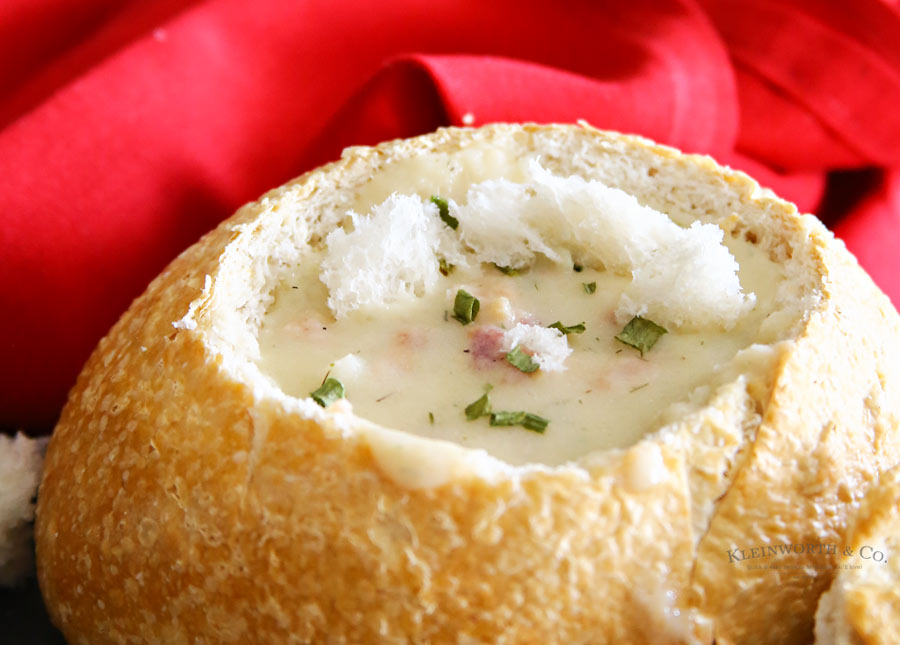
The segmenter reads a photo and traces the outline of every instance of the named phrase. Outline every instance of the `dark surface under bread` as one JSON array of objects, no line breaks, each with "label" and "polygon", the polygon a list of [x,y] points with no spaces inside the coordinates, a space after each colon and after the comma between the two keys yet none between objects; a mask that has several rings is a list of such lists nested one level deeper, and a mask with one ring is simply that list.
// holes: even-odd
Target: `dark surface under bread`
[{"label": "dark surface under bread", "polygon": [[47,615],[36,579],[32,576],[20,587],[8,589],[0,589],[0,641],[8,645],[65,645],[65,641],[60,633],[52,626]]}]

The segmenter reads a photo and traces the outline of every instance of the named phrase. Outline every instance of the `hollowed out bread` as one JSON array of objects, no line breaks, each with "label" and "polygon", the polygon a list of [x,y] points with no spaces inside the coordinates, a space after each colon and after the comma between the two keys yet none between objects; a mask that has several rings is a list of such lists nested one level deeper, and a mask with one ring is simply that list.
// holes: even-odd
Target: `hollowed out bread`
[{"label": "hollowed out bread", "polygon": [[900,468],[895,468],[883,475],[879,481],[871,487],[851,522],[835,579],[830,589],[821,597],[816,617],[816,645],[886,645],[897,642],[900,637]]},{"label": "hollowed out bread", "polygon": [[[900,320],[887,299],[817,219],[803,215],[743,174],[638,138],[573,126],[496,125],[478,129],[446,129],[427,136],[346,151],[340,161],[313,171],[247,205],[175,260],[132,306],[97,348],[78,380],[51,441],[38,500],[36,534],[39,580],[52,618],[72,643],[552,643],[802,643],[811,640],[817,601],[832,582],[834,556],[809,550],[789,555],[793,570],[752,568],[754,549],[777,544],[843,543],[849,520],[872,482],[900,460]],[[493,448],[475,448],[385,428],[355,416],[343,400],[324,410],[307,397],[288,395],[260,365],[260,329],[280,283],[340,227],[351,227],[348,209],[366,212],[392,194],[447,194],[462,211],[467,186],[531,164],[561,179],[575,176],[621,190],[686,229],[695,221],[720,227],[729,248],[748,248],[778,268],[778,285],[761,286],[739,313],[755,323],[751,341],[677,400],[667,402],[638,440],[548,463],[516,462]],[[557,193],[559,222],[544,236],[557,236],[574,261],[613,271],[616,254],[592,255],[605,239],[588,206],[566,225],[568,197]],[[663,298],[654,311],[672,326],[660,346],[682,334],[730,334],[728,316],[679,307],[691,298],[686,295],[674,309]],[[700,294],[720,276],[685,275],[670,287]],[[551,424],[543,436],[521,428],[508,430],[510,442],[550,440],[564,430]],[[658,295],[640,289],[616,311],[630,315]],[[637,284],[641,270],[654,272],[653,254],[621,270]],[[418,421],[398,418],[394,428],[417,430]],[[476,421],[471,434],[491,431],[486,422]],[[664,349],[652,349],[644,359],[651,365]]]}]

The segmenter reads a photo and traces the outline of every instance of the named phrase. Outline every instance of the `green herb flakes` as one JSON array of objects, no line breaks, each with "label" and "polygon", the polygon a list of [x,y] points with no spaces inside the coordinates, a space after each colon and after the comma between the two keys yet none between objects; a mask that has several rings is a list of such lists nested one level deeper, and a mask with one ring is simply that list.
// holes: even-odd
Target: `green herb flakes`
[{"label": "green herb flakes", "polygon": [[322,385],[316,390],[308,395],[323,408],[327,407],[335,401],[344,397],[344,388],[341,382],[334,378],[326,378]]},{"label": "green herb flakes", "polygon": [[506,275],[511,276],[515,276],[519,275],[518,270],[512,267],[508,266],[502,266],[494,263],[494,267],[498,270]]},{"label": "green herb flakes", "polygon": [[524,419],[521,425],[527,429],[540,433],[544,432],[549,424],[549,420],[532,413],[525,413]]},{"label": "green herb flakes", "polygon": [[486,416],[490,417],[489,422],[490,426],[513,426],[517,425],[542,434],[548,425],[549,421],[535,414],[522,411],[504,411],[492,412],[492,407],[488,394],[493,387],[489,385],[485,388],[485,392],[480,398],[468,405],[465,409],[466,418],[470,421]]},{"label": "green herb flakes", "polygon": [[435,422],[435,418],[433,412],[428,412],[428,416],[429,422],[433,426]]},{"label": "green herb flakes", "polygon": [[597,286],[596,282],[592,282],[588,283],[583,283],[582,285],[585,292],[589,295],[595,293]]},{"label": "green herb flakes", "polygon": [[455,297],[453,317],[465,326],[474,321],[480,308],[480,304],[479,300],[464,290],[459,288]]},{"label": "green herb flakes", "polygon": [[543,434],[550,421],[535,414],[522,411],[499,411],[491,414],[490,421],[490,426],[512,426],[519,425],[525,428]]},{"label": "green herb flakes", "polygon": [[586,328],[584,322],[574,325],[570,326],[566,326],[561,323],[561,320],[549,325],[549,328],[557,329],[563,334],[567,335],[572,333],[579,334],[583,333]]},{"label": "green herb flakes", "polygon": [[573,269],[575,272],[579,272],[583,271],[583,265],[576,263],[574,264],[573,265]]},{"label": "green herb flakes", "polygon": [[455,265],[450,264],[443,258],[439,258],[439,272],[445,277],[449,275],[455,269]]},{"label": "green herb flakes", "polygon": [[523,351],[521,347],[518,345],[506,354],[506,361],[524,373],[531,373],[535,371],[539,368],[539,364],[529,355]]},{"label": "green herb flakes", "polygon": [[625,344],[633,347],[639,350],[642,356],[654,346],[661,336],[667,333],[666,329],[649,320],[636,315],[623,329],[615,338]]},{"label": "green herb flakes", "polygon": [[471,421],[487,415],[491,415],[491,404],[487,392],[478,399],[465,408],[465,414],[467,419]]},{"label": "green herb flakes", "polygon": [[450,215],[449,210],[449,205],[446,199],[435,195],[430,197],[430,201],[438,207],[440,219],[448,226],[455,231],[458,227],[459,223],[457,219]]}]

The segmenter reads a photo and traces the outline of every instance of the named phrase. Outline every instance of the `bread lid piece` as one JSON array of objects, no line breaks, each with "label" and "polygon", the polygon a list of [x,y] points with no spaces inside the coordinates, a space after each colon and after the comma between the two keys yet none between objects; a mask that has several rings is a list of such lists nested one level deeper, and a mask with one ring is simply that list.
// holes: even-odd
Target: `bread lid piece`
[{"label": "bread lid piece", "polygon": [[[836,539],[845,531],[848,510],[864,491],[845,482],[868,481],[897,460],[900,322],[887,300],[818,221],[762,190],[748,177],[643,140],[580,127],[494,126],[478,130],[443,130],[425,137],[347,151],[341,161],[314,171],[248,205],[176,260],[133,305],[96,351],[76,385],[50,446],[38,509],[37,540],[41,582],[51,615],[70,640],[116,641],[132,636],[164,642],[212,640],[391,642],[636,642],[803,642],[809,640],[817,597],[830,581],[829,574],[785,579],[745,566],[733,553],[765,543]],[[351,210],[366,211],[398,190],[408,195],[444,194],[460,203],[471,185],[504,175],[511,159],[536,156],[553,177],[600,181],[685,227],[707,222],[762,249],[783,269],[783,297],[765,314],[760,336],[702,389],[676,403],[648,436],[618,448],[592,451],[558,464],[515,463],[481,450],[403,432],[358,418],[345,403],[323,408],[309,398],[292,396],[259,368],[259,330],[279,284],[309,248],[321,248]]]}]

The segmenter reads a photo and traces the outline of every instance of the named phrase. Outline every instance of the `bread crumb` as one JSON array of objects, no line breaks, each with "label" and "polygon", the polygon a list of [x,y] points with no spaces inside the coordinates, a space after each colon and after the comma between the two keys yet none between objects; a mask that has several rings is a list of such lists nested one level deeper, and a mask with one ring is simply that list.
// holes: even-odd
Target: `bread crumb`
[{"label": "bread crumb", "polygon": [[344,383],[352,383],[365,376],[365,361],[357,355],[350,353],[335,361],[331,370],[331,376],[339,380]]},{"label": "bread crumb", "polygon": [[556,329],[519,323],[514,327],[504,332],[502,350],[508,353],[518,346],[533,352],[532,357],[538,364],[541,370],[547,372],[560,372],[566,369],[564,362],[573,351],[568,345],[566,336]]}]

